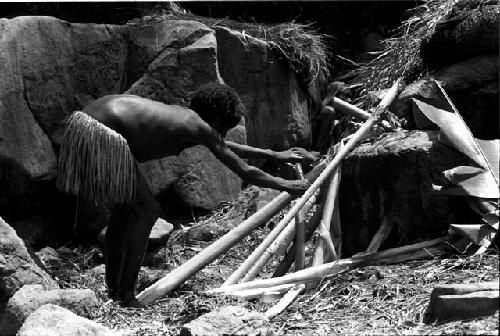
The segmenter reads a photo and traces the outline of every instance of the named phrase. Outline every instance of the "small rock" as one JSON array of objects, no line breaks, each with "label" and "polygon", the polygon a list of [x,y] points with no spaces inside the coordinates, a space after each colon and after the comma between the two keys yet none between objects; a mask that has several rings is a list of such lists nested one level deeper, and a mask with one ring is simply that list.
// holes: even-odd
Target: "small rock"
[{"label": "small rock", "polygon": [[6,336],[15,335],[28,316],[42,306],[49,303],[59,305],[70,310],[75,313],[86,317],[90,317],[93,310],[97,309],[98,305],[98,301],[96,296],[92,290],[88,289],[66,289],[44,290],[41,285],[25,285],[9,300],[4,314],[0,323],[0,334]]},{"label": "small rock", "polygon": [[184,325],[181,329],[179,336],[211,336],[234,335],[245,335],[250,336],[267,335],[269,331],[268,319],[261,313],[250,311],[244,308],[236,306],[227,306],[213,311],[202,316]]},{"label": "small rock", "polygon": [[85,318],[79,316],[64,308],[51,304],[45,304],[38,309],[29,316],[16,336],[73,336],[77,335],[94,336],[115,336],[124,335],[121,332],[112,330]]},{"label": "small rock", "polygon": [[0,256],[3,256],[0,259],[0,304],[7,302],[18,290],[26,284],[41,284],[44,288],[49,289],[59,288],[57,282],[53,279],[43,270],[38,266],[30,255],[23,241],[17,235],[15,230],[11,227],[0,217]]},{"label": "small rock", "polygon": [[35,253],[36,254],[44,265],[49,268],[56,267],[56,268],[61,266],[62,264],[59,253],[53,248],[51,247],[46,247]]},{"label": "small rock", "polygon": [[170,234],[174,228],[173,224],[170,223],[159,217],[152,229],[151,233],[149,237],[148,246],[153,247],[157,247],[163,245],[169,240]]}]

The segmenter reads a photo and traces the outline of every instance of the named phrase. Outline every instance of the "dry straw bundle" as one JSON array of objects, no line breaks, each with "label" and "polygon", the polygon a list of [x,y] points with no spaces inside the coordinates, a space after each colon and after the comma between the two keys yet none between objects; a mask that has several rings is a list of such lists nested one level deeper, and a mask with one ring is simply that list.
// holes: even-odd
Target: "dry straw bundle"
[{"label": "dry straw bundle", "polygon": [[[171,1],[157,7],[156,11],[148,16],[149,20],[154,20],[158,18],[165,17],[174,19],[193,20],[199,21],[211,28],[224,27],[239,31],[245,34],[262,40],[270,44],[271,47],[276,49],[288,62],[293,71],[297,73],[308,84],[316,79],[320,74],[328,78],[329,76],[329,62],[328,49],[326,44],[326,40],[333,37],[318,32],[311,24],[303,24],[294,22],[290,22],[272,25],[253,22],[243,22],[227,19],[218,19],[207,17],[198,16],[185,10],[175,1]],[[145,22],[146,17],[140,21]]]},{"label": "dry straw bundle", "polygon": [[403,22],[396,32],[395,36],[384,40],[384,52],[376,58],[355,71],[356,77],[354,81],[358,83],[364,83],[366,93],[390,86],[395,79],[402,77],[409,83],[427,74],[427,70],[421,59],[421,46],[429,40],[432,36],[451,15],[467,14],[479,9],[490,0],[426,0],[425,3],[415,8],[410,11],[411,17]]},{"label": "dry straw bundle", "polygon": [[67,124],[59,156],[59,164],[57,182],[58,188],[65,192],[80,196],[99,205],[108,205],[130,203],[134,199],[136,187],[136,161],[129,149],[127,142],[121,135],[84,113],[77,111],[68,118]]}]

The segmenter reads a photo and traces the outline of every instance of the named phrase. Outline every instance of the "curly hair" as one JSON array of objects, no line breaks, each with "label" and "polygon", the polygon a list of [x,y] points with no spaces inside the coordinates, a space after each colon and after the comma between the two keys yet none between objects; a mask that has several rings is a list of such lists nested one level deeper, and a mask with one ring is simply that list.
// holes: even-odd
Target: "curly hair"
[{"label": "curly hair", "polygon": [[206,122],[211,125],[216,119],[221,120],[225,124],[231,126],[236,126],[245,112],[244,106],[235,90],[228,85],[217,83],[209,83],[201,86],[192,94],[189,107],[193,110]]}]

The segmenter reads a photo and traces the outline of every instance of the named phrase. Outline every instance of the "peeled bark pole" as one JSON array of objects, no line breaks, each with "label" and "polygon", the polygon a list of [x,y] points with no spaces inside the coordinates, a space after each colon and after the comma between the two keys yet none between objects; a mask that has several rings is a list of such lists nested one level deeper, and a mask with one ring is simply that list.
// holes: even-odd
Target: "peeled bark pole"
[{"label": "peeled bark pole", "polygon": [[[366,119],[370,118],[371,114],[361,109],[356,106],[344,101],[340,98],[334,97],[333,100],[333,106],[338,110],[346,114],[363,119],[367,120]],[[389,104],[385,106],[386,108]],[[382,105],[382,101],[381,104],[379,105]]]},{"label": "peeled bark pole", "polygon": [[[195,256],[138,294],[137,299],[143,304],[149,304],[163,296],[183,283],[190,277],[210,263],[223,253],[240,241],[258,227],[267,221],[279,211],[289,204],[293,197],[288,192],[282,192],[281,194],[257,212]],[[313,179],[317,177],[324,168],[324,164],[318,164],[307,176],[308,179]]]},{"label": "peeled bark pole", "polygon": [[301,284],[294,287],[288,291],[279,302],[268,310],[266,311],[265,316],[269,319],[271,319],[278,315],[282,312],[305,290],[305,285]]},{"label": "peeled bark pole", "polygon": [[[336,201],[339,186],[340,182],[340,174],[341,168],[339,164],[339,168],[337,168],[332,178],[327,190],[325,204],[323,210],[323,217],[321,223],[318,228],[318,230],[322,239],[319,239],[315,247],[312,265],[315,266],[324,263],[325,259],[325,252],[326,244],[331,243],[330,231],[331,223],[334,212],[334,207],[337,202]],[[334,248],[332,256],[334,259],[338,259],[335,249]]]},{"label": "peeled bark pole", "polygon": [[410,245],[404,246],[366,255],[344,259],[340,259],[326,264],[315,266],[279,277],[252,281],[215,289],[206,292],[209,294],[224,293],[260,288],[272,287],[287,284],[301,284],[318,281],[328,276],[336,274],[353,267],[364,265],[370,265],[386,263],[396,263],[409,260],[413,260],[421,258],[425,255],[430,255],[429,251],[437,252],[442,250],[446,245],[444,243],[448,237],[443,237],[432,240]]},{"label": "peeled bark pole", "polygon": [[[296,247],[295,242],[286,253],[284,257],[276,269],[272,276],[273,277],[278,277],[282,276],[287,273],[287,272],[291,266],[295,259],[295,255]],[[308,219],[306,227],[306,231],[305,240],[309,240],[313,234],[321,219],[322,212],[321,208],[315,211],[312,216]]]},{"label": "peeled bark pole", "polygon": [[[305,264],[305,228],[307,211],[306,211],[305,207],[300,210],[295,218],[295,242],[296,246],[295,265],[295,269],[298,270],[303,269]],[[304,179],[303,178],[302,168],[300,164],[296,164],[297,175],[300,179]]]},{"label": "peeled bark pole", "polygon": [[[278,236],[271,244],[262,254],[253,265],[249,268],[247,273],[242,277],[242,281],[250,281],[254,279],[257,275],[260,270],[274,255],[284,254],[296,234],[296,225],[289,225],[280,232]],[[316,203],[317,195],[313,195],[304,206],[302,210],[305,212],[308,212],[312,206]],[[315,217],[313,217],[308,221],[303,223],[304,227],[306,226],[310,226],[309,222]],[[231,276],[226,282],[234,278],[235,275],[231,275]],[[316,225],[314,223],[310,223],[313,225]],[[238,272],[239,268],[234,274]]]},{"label": "peeled bark pole", "polygon": [[345,146],[342,147],[337,154],[320,175],[311,185],[309,188],[264,240],[231,276],[222,286],[223,287],[237,283],[243,276],[255,263],[277,237],[279,234],[297,214],[308,200],[319,188],[327,179],[334,170],[338,167],[340,163],[349,153],[356,146],[358,142],[362,140],[376,122],[380,116],[393,101],[397,97],[399,90],[400,79],[398,79],[388,92],[380,104],[378,108],[362,126],[354,133]]},{"label": "peeled bark pole", "polygon": [[377,252],[380,247],[385,240],[389,235],[393,227],[393,223],[386,218],[388,217],[384,217],[381,225],[373,237],[371,242],[366,250],[366,252],[370,253]]}]

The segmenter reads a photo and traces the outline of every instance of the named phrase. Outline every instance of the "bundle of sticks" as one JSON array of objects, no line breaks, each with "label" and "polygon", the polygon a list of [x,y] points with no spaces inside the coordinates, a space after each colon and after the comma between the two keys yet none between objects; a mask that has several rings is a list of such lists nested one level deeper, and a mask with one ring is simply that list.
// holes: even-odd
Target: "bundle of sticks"
[{"label": "bundle of sticks", "polygon": [[[284,192],[232,230],[182,265],[139,294],[137,298],[142,304],[150,304],[174,289],[263,224],[288,205],[293,204],[290,209],[256,249],[224,283],[220,288],[208,291],[209,294],[222,294],[248,298],[254,298],[269,294],[285,294],[281,300],[267,312],[268,318],[272,318],[285,309],[309,285],[350,268],[368,264],[398,262],[418,258],[430,253],[446,241],[445,237],[422,243],[400,247],[378,252],[380,246],[391,230],[390,221],[384,220],[368,248],[365,252],[346,259],[339,259],[341,252],[341,233],[338,209],[338,189],[340,181],[340,166],[342,161],[370,131],[382,114],[398,95],[400,88],[400,79],[394,84],[371,115],[333,96],[329,101],[339,110],[367,120],[345,143],[340,142],[336,155],[328,162],[321,162],[305,176],[312,183],[308,190],[298,199],[294,200],[290,194]],[[273,256],[286,254],[271,279],[254,280],[262,268]],[[305,242],[315,231],[318,238],[308,268],[305,268]],[[305,216],[320,197],[322,201],[311,216]],[[286,274],[294,261],[295,273]],[[323,190],[321,198],[319,193],[320,186]]]}]

